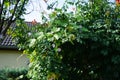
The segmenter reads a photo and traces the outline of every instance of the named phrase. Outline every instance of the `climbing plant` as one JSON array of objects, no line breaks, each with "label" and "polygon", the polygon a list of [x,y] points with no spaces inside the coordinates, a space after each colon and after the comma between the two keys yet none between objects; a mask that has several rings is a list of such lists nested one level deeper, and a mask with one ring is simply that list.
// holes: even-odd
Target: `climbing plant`
[{"label": "climbing plant", "polygon": [[[23,23],[25,22],[18,21],[19,24],[13,34],[15,38],[18,42],[18,46],[22,49],[23,49],[24,54],[27,54],[30,60],[28,76],[33,80],[116,80],[120,78],[120,68],[119,70],[120,64],[120,25],[119,21],[120,15],[120,7],[115,5],[116,4],[111,3],[106,0],[93,0],[95,1],[83,2],[79,1],[75,2],[72,2],[66,1],[65,5],[60,9],[56,8],[54,10],[50,15],[49,13],[49,19],[45,22],[42,24],[36,24],[29,28],[24,24]],[[75,5],[75,6],[71,11],[67,11],[70,5]],[[46,19],[45,17],[42,19]]]}]

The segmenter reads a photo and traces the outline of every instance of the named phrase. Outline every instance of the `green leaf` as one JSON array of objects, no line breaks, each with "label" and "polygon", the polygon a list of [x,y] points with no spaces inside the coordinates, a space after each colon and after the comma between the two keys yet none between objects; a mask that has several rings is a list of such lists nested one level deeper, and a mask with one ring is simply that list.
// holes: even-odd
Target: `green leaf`
[{"label": "green leaf", "polygon": [[10,11],[11,15],[14,11],[14,9],[11,9]]},{"label": "green leaf", "polygon": [[8,2],[5,2],[5,6],[8,8],[10,6],[10,2],[6,1]]},{"label": "green leaf", "polygon": [[83,27],[82,26],[81,31],[86,32],[90,32],[87,28]]},{"label": "green leaf", "polygon": [[118,56],[113,56],[112,58],[112,62],[115,64],[120,64],[120,55],[116,55]]},{"label": "green leaf", "polygon": [[72,2],[67,2],[68,4],[73,5],[75,4]]},{"label": "green leaf", "polygon": [[108,55],[108,51],[106,50],[102,50],[101,53],[102,54],[105,56]]},{"label": "green leaf", "polygon": [[57,41],[59,38],[60,37],[56,34],[54,34],[54,37]]}]

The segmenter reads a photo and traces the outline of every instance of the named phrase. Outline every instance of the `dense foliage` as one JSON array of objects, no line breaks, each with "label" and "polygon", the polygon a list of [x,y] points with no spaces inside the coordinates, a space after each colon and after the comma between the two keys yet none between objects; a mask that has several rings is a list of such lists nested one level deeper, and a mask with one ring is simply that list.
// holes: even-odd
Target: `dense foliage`
[{"label": "dense foliage", "polygon": [[[22,49],[24,49],[24,53],[27,54],[30,60],[30,68],[28,74],[32,79],[33,80],[118,80],[120,77],[120,68],[119,70],[120,64],[120,22],[119,24],[120,18],[120,7],[108,2],[107,0],[96,0],[93,2],[87,2],[89,3],[81,2],[76,2],[74,3],[70,2],[66,2],[66,3],[62,9],[59,9],[55,8],[55,9],[49,16],[49,20],[42,24],[37,24],[30,28],[25,25],[22,21],[18,21],[19,24],[14,33],[13,35],[18,41],[18,46]],[[77,10],[73,9],[73,12],[66,11],[69,4],[70,5],[74,5],[75,3],[76,9]]]},{"label": "dense foliage", "polygon": [[0,69],[0,80],[30,80],[27,78],[27,74],[28,70],[26,69],[21,68],[23,69],[11,69],[7,68],[5,69]]}]

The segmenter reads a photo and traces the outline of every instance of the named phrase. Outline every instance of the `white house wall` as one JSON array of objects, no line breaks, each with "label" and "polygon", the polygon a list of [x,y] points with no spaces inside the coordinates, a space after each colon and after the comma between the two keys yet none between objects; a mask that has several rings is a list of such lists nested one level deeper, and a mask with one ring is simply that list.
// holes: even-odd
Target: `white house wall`
[{"label": "white house wall", "polygon": [[14,50],[0,50],[0,68],[6,68],[4,67],[11,68],[19,68],[28,67],[29,60],[28,59],[25,54],[24,56],[22,53],[22,52]]}]

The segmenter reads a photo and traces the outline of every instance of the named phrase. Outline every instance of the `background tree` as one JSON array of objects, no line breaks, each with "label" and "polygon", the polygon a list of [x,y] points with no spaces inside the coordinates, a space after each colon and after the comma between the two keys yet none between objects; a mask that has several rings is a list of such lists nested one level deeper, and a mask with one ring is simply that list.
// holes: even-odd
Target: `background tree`
[{"label": "background tree", "polygon": [[25,15],[25,9],[26,11],[25,6],[27,4],[28,0],[0,0],[0,39],[2,39],[5,34],[6,34],[7,30],[13,22],[14,22],[18,19],[20,19],[20,18],[24,13]]}]

